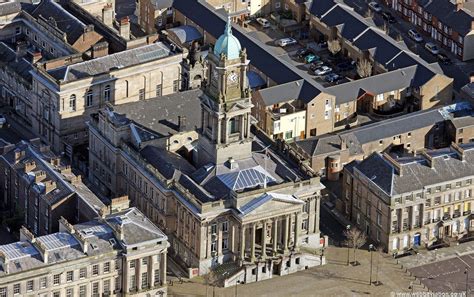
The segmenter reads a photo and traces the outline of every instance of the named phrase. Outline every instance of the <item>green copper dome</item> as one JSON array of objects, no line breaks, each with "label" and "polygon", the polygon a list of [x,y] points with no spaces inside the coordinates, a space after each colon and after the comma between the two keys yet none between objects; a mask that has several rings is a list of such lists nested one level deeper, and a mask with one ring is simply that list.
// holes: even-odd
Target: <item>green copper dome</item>
[{"label": "green copper dome", "polygon": [[241,45],[239,41],[236,37],[232,35],[232,29],[231,22],[229,17],[227,22],[226,27],[224,34],[220,36],[215,45],[214,50],[214,54],[219,57],[223,53],[226,55],[227,59],[235,59],[239,58],[241,49]]}]

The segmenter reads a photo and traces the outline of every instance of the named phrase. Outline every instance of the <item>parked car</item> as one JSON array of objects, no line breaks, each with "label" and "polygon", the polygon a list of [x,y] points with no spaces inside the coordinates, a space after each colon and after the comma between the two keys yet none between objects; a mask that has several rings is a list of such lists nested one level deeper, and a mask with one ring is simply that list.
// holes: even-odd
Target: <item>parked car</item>
[{"label": "parked car", "polygon": [[352,61],[343,62],[336,65],[336,68],[340,71],[347,71],[352,70],[356,68],[355,63],[356,65],[356,62],[351,60]]},{"label": "parked car", "polygon": [[408,32],[409,37],[415,41],[418,42],[422,42],[423,40],[422,36],[419,33],[412,29],[411,28]]},{"label": "parked car", "polygon": [[390,12],[386,11],[382,13],[382,18],[386,21],[390,23],[396,23],[396,19]]},{"label": "parked car", "polygon": [[440,52],[440,51],[438,47],[438,46],[431,42],[427,42],[425,45],[425,47],[428,51],[434,55],[438,55]]},{"label": "parked car", "polygon": [[332,73],[330,73],[325,76],[325,81],[331,83],[337,82],[337,81],[341,79],[341,78],[338,74]]},{"label": "parked car", "polygon": [[437,56],[438,61],[445,65],[449,65],[453,63],[452,62],[450,58],[445,54],[443,53],[439,53]]},{"label": "parked car", "polygon": [[295,56],[300,59],[303,59],[304,57],[312,52],[310,49],[306,48],[301,48],[296,51]]},{"label": "parked car", "polygon": [[371,2],[368,4],[369,8],[370,9],[376,12],[380,12],[382,11],[382,7],[376,2]]},{"label": "parked car", "polygon": [[304,60],[306,61],[304,62],[308,64],[321,59],[320,58],[320,57],[312,53],[311,53],[307,55],[306,55]]},{"label": "parked car", "polygon": [[297,44],[297,40],[296,40],[292,38],[284,38],[277,40],[275,43],[281,47],[285,47],[285,46]]},{"label": "parked car", "polygon": [[314,73],[316,75],[320,76],[328,74],[332,72],[332,68],[331,68],[327,66],[321,66],[321,67],[315,70]]},{"label": "parked car", "polygon": [[268,28],[270,27],[270,23],[267,19],[263,18],[257,18],[257,22],[264,28]]},{"label": "parked car", "polygon": [[316,72],[316,70],[324,65],[324,62],[321,60],[316,61],[312,62],[310,66],[309,65],[309,70],[314,73],[315,70]]},{"label": "parked car", "polygon": [[2,126],[6,124],[7,122],[7,121],[4,115],[0,114],[0,126]]}]

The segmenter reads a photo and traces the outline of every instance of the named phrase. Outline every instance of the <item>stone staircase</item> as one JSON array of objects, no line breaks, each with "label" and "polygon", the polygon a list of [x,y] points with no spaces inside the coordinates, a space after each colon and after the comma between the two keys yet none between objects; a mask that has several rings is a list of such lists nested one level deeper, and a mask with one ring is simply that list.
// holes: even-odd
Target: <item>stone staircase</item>
[{"label": "stone staircase", "polygon": [[215,276],[214,280],[214,284],[220,286],[224,284],[225,280],[231,277],[241,271],[242,271],[243,267],[241,266],[236,262],[228,262],[219,265],[212,270],[212,272]]}]

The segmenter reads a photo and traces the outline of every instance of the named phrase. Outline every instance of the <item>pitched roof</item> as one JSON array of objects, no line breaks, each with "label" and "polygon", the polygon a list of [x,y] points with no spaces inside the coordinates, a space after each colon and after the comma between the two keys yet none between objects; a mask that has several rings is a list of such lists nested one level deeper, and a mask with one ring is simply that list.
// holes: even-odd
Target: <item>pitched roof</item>
[{"label": "pitched roof", "polygon": [[459,33],[464,36],[472,30],[472,21],[474,21],[474,17],[473,13],[469,10],[465,9],[456,10],[456,5],[448,0],[437,0],[435,1],[431,1],[424,7],[426,12],[430,13],[434,16],[445,25],[449,26],[455,31]]},{"label": "pitched roof", "polygon": [[303,101],[307,103],[313,99],[313,93],[310,86],[302,79],[296,81],[278,85],[262,89],[258,91],[260,94],[266,106],[271,106],[271,105],[289,101],[298,99]]},{"label": "pitched roof", "polygon": [[41,16],[47,20],[51,22],[61,31],[67,35],[67,40],[70,45],[74,44],[84,32],[87,26],[81,21],[70,13],[57,3],[53,0],[42,0],[40,4],[32,11],[31,15],[36,18]]}]

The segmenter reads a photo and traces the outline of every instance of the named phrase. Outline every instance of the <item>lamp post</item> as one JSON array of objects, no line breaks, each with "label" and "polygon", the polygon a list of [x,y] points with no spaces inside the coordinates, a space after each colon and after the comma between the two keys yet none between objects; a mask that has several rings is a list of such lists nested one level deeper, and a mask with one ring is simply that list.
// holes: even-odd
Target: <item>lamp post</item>
[{"label": "lamp post", "polygon": [[[347,251],[347,264],[345,265],[349,266],[349,260],[350,248],[349,243],[348,241],[347,248],[348,248]],[[352,226],[348,225],[346,227],[346,231],[349,232],[349,231],[351,227]]]},{"label": "lamp post", "polygon": [[469,272],[467,267],[466,266],[464,273],[466,276],[466,283],[465,292],[466,292],[465,296],[468,296],[469,286]]},{"label": "lamp post", "polygon": [[373,256],[372,251],[374,247],[373,244],[371,244],[369,245],[370,259],[370,272],[369,281],[369,285],[372,285],[372,272]]},{"label": "lamp post", "polygon": [[321,267],[323,264],[322,260],[323,262],[323,260],[325,248],[323,247],[322,247],[320,255],[320,263]]},{"label": "lamp post", "polygon": [[235,292],[234,296],[237,297],[238,295],[237,289],[237,285],[241,283],[240,280],[237,280],[235,286]]}]

